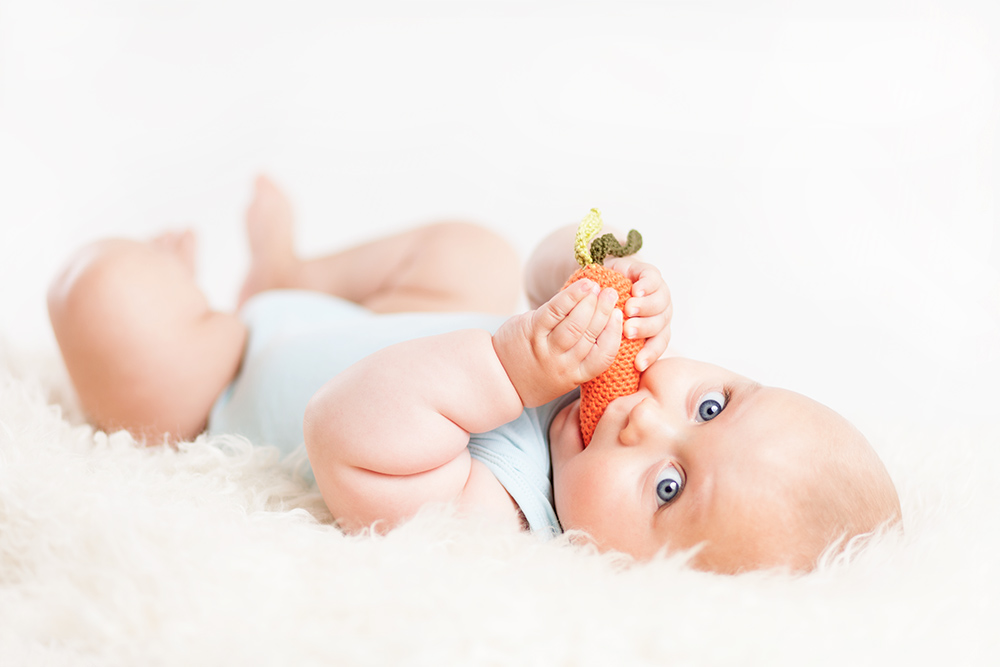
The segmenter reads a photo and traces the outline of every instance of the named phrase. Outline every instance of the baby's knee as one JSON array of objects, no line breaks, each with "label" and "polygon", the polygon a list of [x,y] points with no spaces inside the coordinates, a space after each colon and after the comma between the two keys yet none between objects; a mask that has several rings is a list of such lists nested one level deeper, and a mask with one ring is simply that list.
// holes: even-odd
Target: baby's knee
[{"label": "baby's knee", "polygon": [[504,268],[517,274],[520,263],[517,251],[506,238],[491,229],[473,223],[457,221],[438,223],[427,228],[428,237],[427,242],[437,245],[442,245],[460,256],[468,258],[470,264],[477,264],[488,260],[490,265],[495,270]]},{"label": "baby's knee", "polygon": [[515,309],[521,288],[520,261],[517,251],[503,236],[487,228],[470,223],[454,222],[435,225],[432,229],[430,243],[437,245],[436,255],[443,259],[441,266],[448,265],[450,276],[460,276],[461,280],[454,282],[454,289],[463,296],[476,309],[492,312],[508,313]]}]

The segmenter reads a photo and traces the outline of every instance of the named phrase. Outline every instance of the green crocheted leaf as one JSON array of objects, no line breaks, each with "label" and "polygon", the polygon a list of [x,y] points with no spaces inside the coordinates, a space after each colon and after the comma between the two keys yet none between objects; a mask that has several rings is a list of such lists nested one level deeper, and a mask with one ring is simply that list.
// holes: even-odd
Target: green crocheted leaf
[{"label": "green crocheted leaf", "polygon": [[601,264],[607,256],[620,257],[628,256],[637,253],[642,245],[642,236],[637,230],[633,229],[628,232],[624,246],[611,233],[605,234],[597,238],[591,243],[590,252],[594,263]]}]

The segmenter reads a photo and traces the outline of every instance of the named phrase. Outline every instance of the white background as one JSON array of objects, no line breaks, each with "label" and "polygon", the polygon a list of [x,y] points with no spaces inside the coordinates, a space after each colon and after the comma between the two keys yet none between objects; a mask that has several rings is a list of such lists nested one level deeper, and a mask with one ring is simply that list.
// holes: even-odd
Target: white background
[{"label": "white background", "polygon": [[203,285],[218,308],[231,308],[248,259],[240,225],[254,174],[266,170],[290,191],[299,215],[299,249],[308,255],[441,217],[468,219],[499,229],[526,253],[551,227],[578,221],[591,206],[601,207],[607,224],[643,231],[649,257],[659,261],[675,295],[674,343],[685,353],[812,396],[861,423],[991,424],[1000,398],[1000,239],[998,235],[1000,5],[974,2],[325,2],[0,0],[0,341],[15,348],[52,346],[44,308],[45,285],[72,248],[103,235],[147,237],[168,226],[192,225],[200,235],[199,268]]}]

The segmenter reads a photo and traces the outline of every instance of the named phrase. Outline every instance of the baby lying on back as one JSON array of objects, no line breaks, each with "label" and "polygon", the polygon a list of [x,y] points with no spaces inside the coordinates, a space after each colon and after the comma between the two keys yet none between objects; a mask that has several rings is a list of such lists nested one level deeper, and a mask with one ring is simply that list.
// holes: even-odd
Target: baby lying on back
[{"label": "baby lying on back", "polygon": [[[61,352],[84,407],[99,428],[126,428],[150,442],[192,438],[202,431],[244,433],[256,443],[292,449],[304,442],[317,483],[333,516],[345,530],[389,529],[431,502],[446,502],[542,533],[581,529],[600,547],[641,557],[695,547],[694,566],[724,572],[776,566],[806,571],[831,542],[869,532],[900,517],[898,499],[885,468],[863,436],[835,412],[797,393],[764,386],[719,367],[679,357],[661,357],[668,345],[672,310],[669,291],[656,267],[625,257],[604,262],[634,283],[622,310],[614,307],[619,295],[586,279],[562,287],[572,269],[571,231],[554,234],[532,255],[527,274],[531,311],[509,317],[517,297],[519,269],[508,245],[484,229],[453,223],[428,226],[306,262],[293,251],[291,206],[272,183],[260,178],[247,218],[253,260],[238,315],[212,311],[194,280],[191,234],[167,235],[152,243],[112,240],[95,243],[77,253],[50,289],[50,314]],[[586,448],[580,431],[578,387],[611,366],[624,339],[646,339],[634,362],[641,375],[637,392],[612,400],[598,421]]]}]

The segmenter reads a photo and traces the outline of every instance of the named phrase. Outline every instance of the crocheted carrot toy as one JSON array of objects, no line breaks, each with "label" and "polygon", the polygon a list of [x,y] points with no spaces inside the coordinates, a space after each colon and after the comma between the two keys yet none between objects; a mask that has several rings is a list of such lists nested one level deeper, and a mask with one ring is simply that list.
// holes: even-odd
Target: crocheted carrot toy
[{"label": "crocheted carrot toy", "polygon": [[[616,307],[623,310],[624,304],[631,295],[632,282],[622,274],[603,266],[602,262],[607,255],[621,257],[633,254],[640,249],[642,242],[641,235],[634,229],[629,231],[623,247],[611,233],[595,238],[603,226],[599,209],[592,209],[579,225],[574,246],[575,256],[581,267],[567,280],[566,285],[587,277],[603,287],[614,287],[619,295]],[[581,386],[580,426],[584,447],[589,444],[598,421],[611,401],[618,397],[635,393],[638,389],[640,375],[635,366],[635,358],[646,339],[627,339],[624,334],[615,361],[607,370]]]}]

